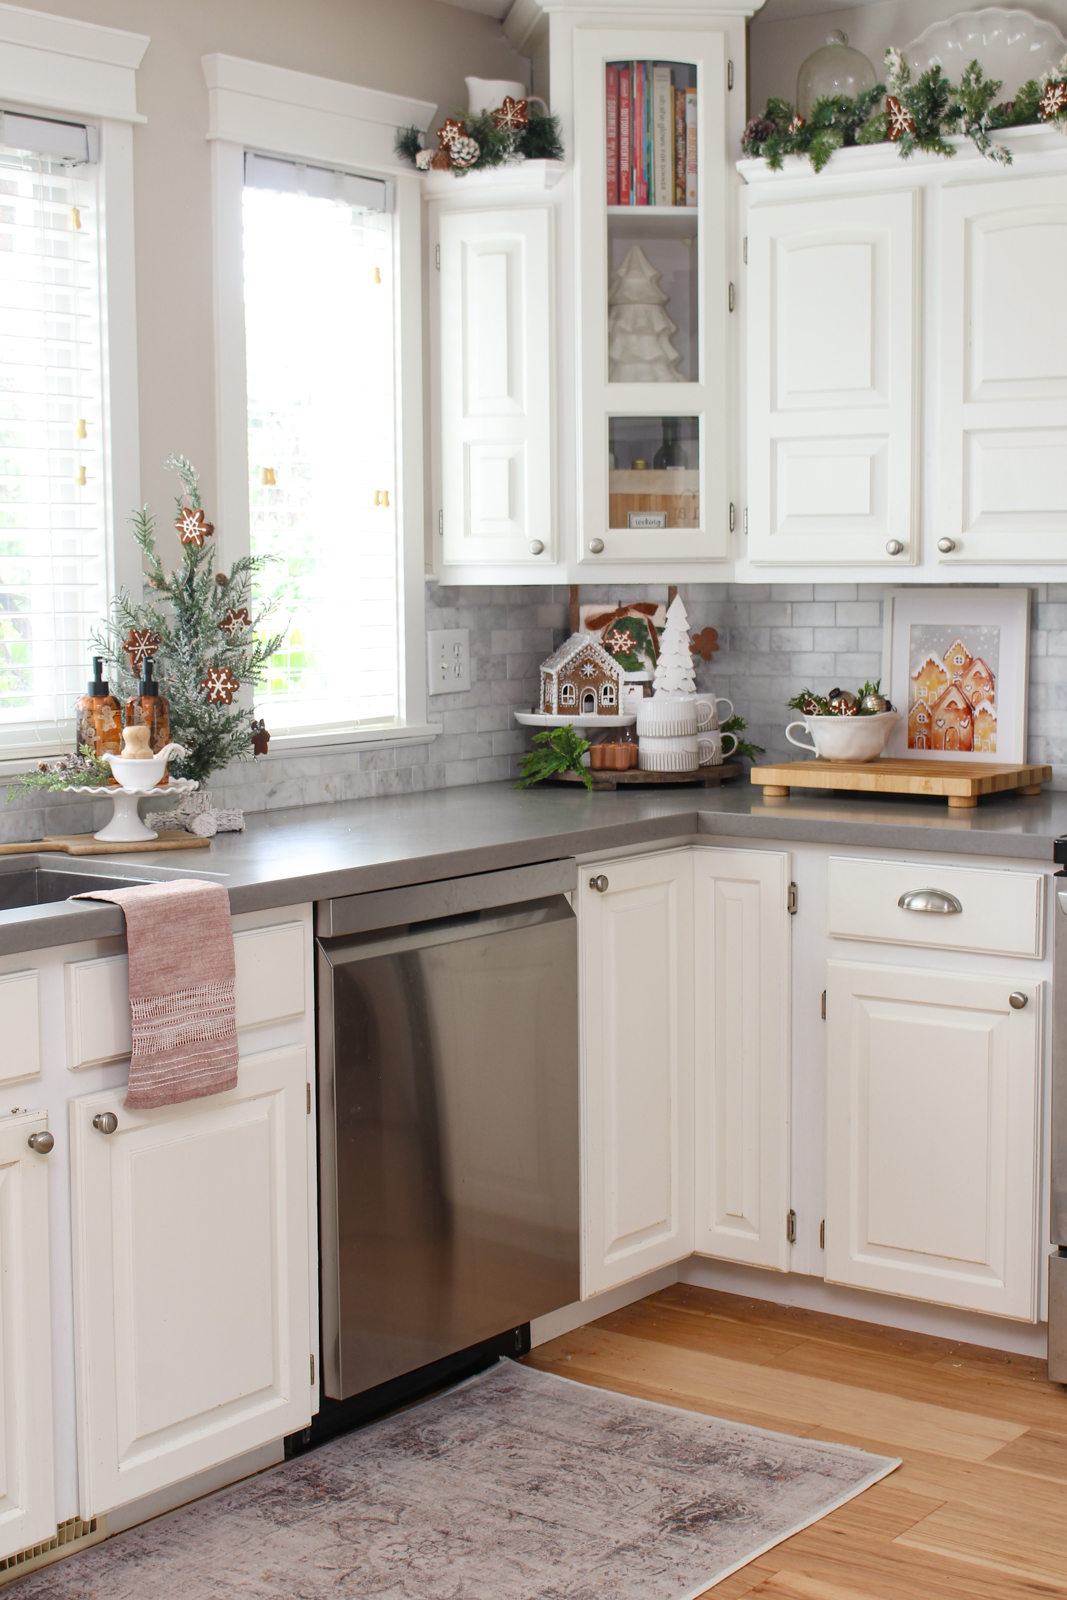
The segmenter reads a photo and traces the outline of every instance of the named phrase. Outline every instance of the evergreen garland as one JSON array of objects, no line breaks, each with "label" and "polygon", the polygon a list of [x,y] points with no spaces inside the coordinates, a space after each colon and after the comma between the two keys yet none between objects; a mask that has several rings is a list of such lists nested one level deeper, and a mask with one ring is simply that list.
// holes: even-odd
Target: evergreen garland
[{"label": "evergreen garland", "polygon": [[[252,581],[265,558],[242,557],[232,565],[228,574],[214,572],[215,549],[208,535],[201,544],[183,543],[181,568],[167,574],[156,550],[155,520],[146,505],[129,519],[135,539],[148,562],[147,584],[156,597],[138,603],[124,590],[113,603],[111,617],[92,639],[94,649],[106,659],[114,692],[121,701],[137,693],[138,674],[131,668],[123,643],[130,631],[147,629],[160,639],[155,655],[156,676],[169,703],[170,739],[188,748],[189,756],[170,762],[174,775],[205,781],[211,773],[252,753],[252,706],[211,702],[202,687],[210,671],[227,669],[242,688],[250,691],[261,681],[270,658],[279,647],[283,635],[265,636],[260,629],[271,608],[252,614]],[[187,501],[191,510],[201,510],[198,474],[190,462],[180,456],[167,459],[166,467],[178,473],[184,491],[175,500],[179,520]],[[245,613],[251,620],[234,622],[234,613]]]},{"label": "evergreen garland", "polygon": [[[461,123],[463,134],[477,143],[480,152],[469,166],[451,168],[455,175],[492,168],[522,160],[563,160],[564,154],[558,117],[546,114],[529,104],[527,125],[517,130],[499,129],[491,112],[459,115],[454,119]],[[414,165],[419,154],[424,149],[421,132],[416,126],[398,129],[394,147],[397,155]]]},{"label": "evergreen garland", "polygon": [[899,50],[890,47],[885,56],[885,82],[856,98],[828,96],[817,101],[808,120],[802,119],[790,102],[772,96],[763,114],[747,123],[742,139],[743,154],[766,159],[772,170],[781,170],[785,155],[807,155],[816,171],[821,171],[837,148],[888,142],[896,143],[903,160],[918,150],[948,158],[956,154],[949,137],[960,134],[969,137],[983,156],[1000,164],[1011,165],[1012,151],[989,136],[997,129],[1053,122],[1067,133],[1067,57],[1040,79],[1026,82],[1011,102],[996,103],[1002,82],[985,78],[978,60],[971,61],[955,86],[936,63],[913,82],[908,64]]}]

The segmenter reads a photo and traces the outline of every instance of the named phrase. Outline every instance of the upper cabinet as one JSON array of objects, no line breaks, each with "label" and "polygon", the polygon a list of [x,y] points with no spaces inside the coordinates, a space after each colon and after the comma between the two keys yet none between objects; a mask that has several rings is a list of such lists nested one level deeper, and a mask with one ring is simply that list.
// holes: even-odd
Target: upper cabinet
[{"label": "upper cabinet", "polygon": [[927,581],[1001,577],[1006,564],[1030,563],[1056,577],[1067,556],[1067,323],[1056,269],[1067,241],[1067,143],[1055,129],[1011,129],[1012,166],[993,166],[961,139],[952,160],[922,155],[904,164],[890,146],[838,151],[820,175],[798,157],[774,175],[763,161],[743,161],[742,232],[745,242],[747,548],[739,554],[738,577],[824,565]]},{"label": "upper cabinet", "polygon": [[668,28],[654,0],[615,8],[610,17],[594,0],[523,0],[506,21],[513,48],[535,59],[536,88],[559,118],[566,160],[522,163],[457,178],[451,171],[427,174],[434,496],[431,517],[434,570],[447,583],[696,581],[725,571],[736,507],[736,228],[734,160],[744,124],[745,38],[745,5],[689,0],[680,26]]}]

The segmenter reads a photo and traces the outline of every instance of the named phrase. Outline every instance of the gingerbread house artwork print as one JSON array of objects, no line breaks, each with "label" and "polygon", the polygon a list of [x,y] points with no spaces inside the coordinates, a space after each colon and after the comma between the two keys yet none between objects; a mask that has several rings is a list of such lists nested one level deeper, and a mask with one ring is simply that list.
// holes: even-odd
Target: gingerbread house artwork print
[{"label": "gingerbread house artwork print", "polygon": [[909,678],[908,749],[989,757],[996,754],[996,693],[999,664],[999,627],[985,625],[968,627],[925,625],[913,625],[910,632]]},{"label": "gingerbread house artwork print", "polygon": [[623,670],[598,641],[587,634],[572,634],[540,667],[541,697],[540,709],[546,715],[619,715]]}]

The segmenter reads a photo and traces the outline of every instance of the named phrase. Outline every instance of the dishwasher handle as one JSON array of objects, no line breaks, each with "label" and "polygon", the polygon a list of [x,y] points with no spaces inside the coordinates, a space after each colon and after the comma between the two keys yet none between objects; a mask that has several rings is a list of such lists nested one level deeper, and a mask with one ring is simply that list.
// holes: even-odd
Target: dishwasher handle
[{"label": "dishwasher handle", "polygon": [[316,934],[321,939],[405,926],[516,905],[567,893],[577,888],[577,863],[573,857],[443,880],[341,897],[316,904]]}]

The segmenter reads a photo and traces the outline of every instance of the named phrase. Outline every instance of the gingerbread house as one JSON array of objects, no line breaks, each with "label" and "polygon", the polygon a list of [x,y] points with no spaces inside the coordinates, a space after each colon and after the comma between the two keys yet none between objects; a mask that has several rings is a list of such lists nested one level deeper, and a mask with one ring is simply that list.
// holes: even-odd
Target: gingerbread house
[{"label": "gingerbread house", "polygon": [[925,700],[917,700],[911,707],[908,717],[908,748],[923,750],[932,748],[932,715],[931,708]]},{"label": "gingerbread house", "polygon": [[981,658],[974,658],[958,681],[971,704],[975,709],[980,701],[988,700],[991,704],[994,699],[994,674]]},{"label": "gingerbread house", "polygon": [[969,701],[958,683],[952,683],[932,707],[933,728],[930,748],[936,750],[969,752],[973,747],[973,732],[974,714]]},{"label": "gingerbread house", "polygon": [[953,681],[961,681],[971,665],[973,659],[966,644],[958,637],[944,653],[943,660]]},{"label": "gingerbread house", "polygon": [[972,747],[974,751],[992,755],[996,753],[997,746],[996,741],[997,718],[993,704],[989,700],[981,699],[974,705],[973,718],[973,734]]},{"label": "gingerbread house", "polygon": [[619,715],[623,670],[596,639],[587,634],[572,634],[540,667],[540,711],[550,715]]},{"label": "gingerbread house", "polygon": [[911,675],[913,703],[922,700],[931,705],[944,693],[951,681],[951,675],[941,657],[934,653],[929,653]]}]

